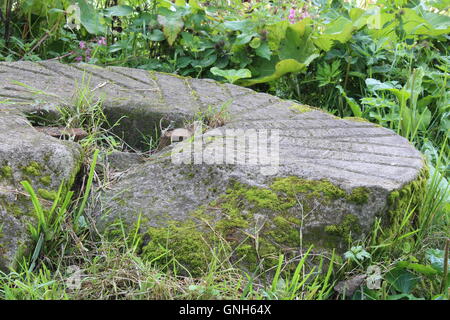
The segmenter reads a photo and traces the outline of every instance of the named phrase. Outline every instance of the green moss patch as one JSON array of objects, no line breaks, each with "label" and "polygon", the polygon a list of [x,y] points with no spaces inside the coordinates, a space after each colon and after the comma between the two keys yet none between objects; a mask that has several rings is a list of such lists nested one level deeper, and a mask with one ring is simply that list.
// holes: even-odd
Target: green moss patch
[{"label": "green moss patch", "polygon": [[325,227],[325,232],[336,235],[340,236],[348,242],[352,241],[352,236],[358,236],[361,232],[361,228],[358,217],[354,215],[350,214],[345,214],[341,222],[342,223],[332,225]]},{"label": "green moss patch", "polygon": [[42,184],[46,186],[49,186],[51,183],[51,178],[48,174],[47,176],[42,177],[39,179]]},{"label": "green moss patch", "polygon": [[37,177],[42,175],[42,167],[39,163],[35,161],[31,161],[28,166],[22,167],[22,170],[25,175]]},{"label": "green moss patch", "polygon": [[[271,267],[277,263],[280,254],[284,254],[288,259],[292,259],[292,267],[295,268],[299,247],[307,247],[311,242],[305,238],[301,239],[302,216],[308,214],[313,206],[318,211],[317,202],[328,206],[331,201],[342,201],[361,206],[369,201],[370,191],[365,188],[356,188],[349,193],[327,180],[308,180],[292,176],[274,179],[266,188],[250,186],[237,182],[231,181],[226,192],[213,201],[190,214],[190,218],[183,222],[170,221],[167,227],[150,227],[145,235],[149,239],[142,250],[143,258],[166,266],[179,264],[195,275],[206,271],[212,256],[212,251],[220,241],[225,240],[227,245],[234,251],[233,258],[245,268],[252,271],[258,268]],[[331,248],[338,248],[352,236],[360,234],[361,228],[357,216],[347,214],[339,224],[323,227],[318,231],[326,240],[327,245]]]},{"label": "green moss patch", "polygon": [[149,238],[149,242],[143,248],[142,255],[146,260],[155,262],[160,265],[174,266],[182,272],[187,270],[194,276],[200,274],[207,269],[208,264],[211,260],[211,250],[205,237],[209,237],[207,233],[203,233],[199,231],[197,226],[192,220],[184,223],[174,222],[170,222],[168,226],[164,228],[159,228],[153,227],[149,228],[145,236]]},{"label": "green moss patch", "polygon": [[369,199],[370,192],[367,188],[363,187],[357,187],[352,190],[351,194],[347,195],[346,196],[347,201],[357,204],[361,205],[367,203]]},{"label": "green moss patch", "polygon": [[405,214],[410,213],[412,209],[411,221],[410,225],[412,226],[419,213],[420,207],[423,202],[426,192],[425,193],[428,177],[429,179],[429,169],[425,164],[417,178],[413,181],[403,186],[401,189],[391,192],[388,197],[389,215],[387,223],[391,232],[399,229]]},{"label": "green moss patch", "polygon": [[38,189],[38,194],[43,198],[47,200],[51,201],[55,200],[57,196],[57,192],[56,191],[52,191],[41,188]]},{"label": "green moss patch", "polygon": [[327,201],[332,200],[343,198],[345,199],[347,195],[345,191],[326,180],[309,180],[303,179],[296,177],[293,176],[285,178],[279,178],[274,181],[271,187],[274,191],[282,192],[291,197],[297,194],[306,194],[309,198],[313,198],[322,199]]},{"label": "green moss patch", "polygon": [[3,177],[8,179],[12,177],[13,173],[12,168],[9,166],[6,165],[0,168],[0,177]]}]

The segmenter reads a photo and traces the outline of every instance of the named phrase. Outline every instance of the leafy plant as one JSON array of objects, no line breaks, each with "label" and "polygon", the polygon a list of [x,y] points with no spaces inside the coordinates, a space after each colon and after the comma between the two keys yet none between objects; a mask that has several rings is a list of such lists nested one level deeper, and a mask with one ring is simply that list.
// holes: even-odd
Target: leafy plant
[{"label": "leafy plant", "polygon": [[251,77],[251,73],[250,70],[246,69],[241,69],[237,70],[233,69],[227,70],[222,70],[216,67],[214,67],[210,70],[212,74],[223,77],[230,83],[234,83],[238,80]]},{"label": "leafy plant", "polygon": [[345,252],[344,254],[344,258],[355,262],[359,264],[363,261],[371,258],[371,254],[365,250],[362,246],[354,246],[350,248],[350,250]]}]

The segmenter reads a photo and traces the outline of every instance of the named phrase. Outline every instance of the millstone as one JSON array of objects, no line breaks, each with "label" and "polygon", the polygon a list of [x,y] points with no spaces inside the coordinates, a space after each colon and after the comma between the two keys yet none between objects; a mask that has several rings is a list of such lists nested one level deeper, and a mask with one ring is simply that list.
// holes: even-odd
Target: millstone
[{"label": "millstone", "polygon": [[[111,124],[121,120],[113,130],[132,146],[141,147],[141,133],[150,133],[163,124],[173,123],[175,127],[182,127],[211,112],[224,117],[223,126],[203,132],[199,131],[190,139],[170,145],[152,156],[143,163],[139,162],[103,191],[96,215],[100,226],[105,228],[118,218],[132,227],[141,216],[141,230],[149,234],[143,254],[158,255],[158,240],[163,244],[172,243],[174,252],[181,254],[179,260],[194,268],[202,261],[197,251],[207,250],[201,242],[219,235],[234,246],[239,257],[250,261],[256,257],[275,255],[277,250],[299,250],[299,244],[314,243],[318,248],[342,247],[346,241],[368,234],[377,216],[388,223],[398,214],[401,202],[423,186],[425,165],[421,155],[407,140],[390,130],[359,119],[341,119],[320,110],[233,85],[135,69],[116,67],[102,68],[84,64],[66,65],[51,61],[34,63],[28,62],[0,63],[0,182],[0,222],[3,226],[0,241],[0,266],[9,266],[19,247],[28,240],[26,223],[33,212],[19,182],[28,179],[36,190],[42,189],[41,196],[54,192],[62,181],[69,181],[78,170],[81,159],[80,148],[74,143],[65,142],[40,133],[31,127],[24,114],[36,114],[57,118],[59,105],[70,105],[80,88],[89,87],[91,93],[102,100],[104,111]],[[161,237],[160,229],[170,227],[172,232],[170,241]],[[264,141],[268,141],[268,150],[277,153],[264,156]]]}]

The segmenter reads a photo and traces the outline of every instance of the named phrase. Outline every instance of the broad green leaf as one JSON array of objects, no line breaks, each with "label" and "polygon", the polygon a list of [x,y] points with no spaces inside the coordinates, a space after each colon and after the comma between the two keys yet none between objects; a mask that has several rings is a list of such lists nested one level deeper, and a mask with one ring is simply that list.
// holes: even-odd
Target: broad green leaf
[{"label": "broad green leaf", "polygon": [[310,31],[311,29],[310,24],[311,26],[312,22],[311,18],[306,18],[302,20],[293,24],[289,24],[288,27],[290,29],[294,30],[297,35],[301,37],[306,33],[304,32]]},{"label": "broad green leaf", "polygon": [[266,28],[268,40],[269,48],[273,51],[275,51],[279,49],[280,43],[284,38],[286,33],[286,31],[289,25],[289,22],[284,20],[274,24],[268,25]]},{"label": "broad green leaf", "polygon": [[387,300],[399,300],[403,299],[414,300],[425,300],[424,298],[420,298],[416,297],[415,296],[411,294],[406,294],[405,293],[401,294],[391,295],[387,297]]},{"label": "broad green leaf", "polygon": [[395,14],[387,13],[384,12],[374,16],[369,20],[367,25],[368,29],[368,34],[375,39],[388,38],[392,44],[397,41],[397,36],[395,30],[399,22],[396,18]]},{"label": "broad green leaf", "polygon": [[105,16],[110,17],[116,16],[119,17],[126,16],[131,14],[135,11],[134,10],[132,7],[125,5],[117,5],[119,6],[115,6],[107,8],[104,12]]},{"label": "broad green leaf", "polygon": [[255,51],[256,55],[265,59],[270,60],[272,55],[272,53],[267,42],[263,42]]},{"label": "broad green leaf", "polygon": [[352,21],[348,19],[341,16],[337,19],[333,21],[325,27],[325,31],[321,34],[314,36],[313,40],[315,45],[325,51],[329,51],[333,45],[333,41],[338,41],[344,43],[351,39],[353,29],[353,25]]},{"label": "broad green leaf", "polygon": [[[426,252],[426,257],[434,269],[441,273],[445,272],[444,271],[444,258],[445,254],[444,250],[438,249],[428,249]],[[450,263],[450,258],[449,260],[449,265]]]},{"label": "broad green leaf", "polygon": [[430,124],[432,115],[430,110],[426,107],[425,107],[424,111],[421,113],[420,114],[418,110],[416,110],[415,119],[414,129],[418,129],[424,131],[428,128],[429,124]]},{"label": "broad green leaf", "polygon": [[396,87],[392,84],[388,82],[384,82],[384,83],[376,79],[371,78],[367,78],[365,81],[368,90],[373,91],[384,90],[395,89]]},{"label": "broad green leaf", "polygon": [[359,8],[351,8],[349,12],[350,20],[351,18],[354,27],[358,29],[362,27],[367,24],[367,20],[368,18],[366,14],[365,16],[365,12],[363,9]]},{"label": "broad green leaf", "polygon": [[369,9],[365,12],[364,16],[367,17],[366,23],[368,28],[374,30],[381,30],[385,24],[384,20],[383,22],[383,17],[381,12],[380,7],[374,7]]},{"label": "broad green leaf", "polygon": [[297,60],[300,63],[305,63],[307,59],[313,55],[319,53],[319,50],[315,46],[310,37],[311,33],[311,28],[305,25],[301,28],[298,24],[288,27],[286,31],[285,38],[281,41],[278,53],[280,60],[293,59]]},{"label": "broad green leaf", "polygon": [[157,0],[158,6],[160,8],[164,8],[169,9],[173,7],[173,3],[169,0]]},{"label": "broad green leaf", "polygon": [[388,91],[392,92],[397,98],[398,100],[400,105],[401,105],[407,101],[410,97],[411,93],[403,89],[388,89]]},{"label": "broad green leaf", "polygon": [[152,41],[161,41],[165,39],[165,37],[162,31],[158,29],[154,29],[148,36],[148,39]]},{"label": "broad green leaf", "polygon": [[234,63],[239,65],[239,68],[244,68],[248,65],[253,61],[251,57],[249,56],[245,46],[233,46],[232,49],[232,53],[234,53],[230,56],[230,60]]},{"label": "broad green leaf", "polygon": [[416,263],[412,263],[407,261],[401,261],[397,263],[397,267],[409,269],[425,275],[427,276],[431,276],[435,275],[439,272],[433,268],[433,267],[429,265],[425,265]]},{"label": "broad green leaf", "polygon": [[158,15],[157,21],[163,26],[163,32],[170,46],[172,46],[176,39],[178,35],[182,30],[184,25],[184,23],[182,19],[179,15],[174,14],[170,15]]},{"label": "broad green leaf", "polygon": [[216,67],[214,67],[210,69],[211,73],[218,76],[224,77],[228,82],[233,83],[240,79],[245,78],[250,78],[252,75],[249,69],[243,69],[235,70],[237,69],[222,70]]},{"label": "broad green leaf", "polygon": [[405,294],[410,294],[415,287],[419,283],[417,276],[410,272],[401,268],[396,268],[388,272],[385,276],[385,280],[389,282],[398,292]]},{"label": "broad green leaf", "polygon": [[224,28],[226,28],[233,31],[239,31],[244,32],[242,33],[248,32],[253,30],[253,23],[249,20],[243,20],[239,21],[227,21],[222,24],[226,27]]},{"label": "broad green leaf", "polygon": [[80,9],[80,19],[81,23],[90,34],[96,34],[94,35],[103,34],[106,32],[106,26],[102,22],[100,14],[98,13],[92,5],[85,0],[75,0]]},{"label": "broad green leaf", "polygon": [[444,34],[448,34],[450,31],[450,17],[446,15],[439,14],[432,12],[424,12],[423,15],[424,18],[428,23],[434,30],[432,31],[432,35]]},{"label": "broad green leaf", "polygon": [[207,56],[202,59],[197,61],[194,61],[190,64],[194,67],[200,67],[204,68],[210,66],[215,63],[217,59],[217,55],[216,54],[212,54],[208,56]]},{"label": "broad green leaf", "polygon": [[188,66],[192,61],[193,63],[193,59],[189,57],[181,57],[176,60],[176,64],[178,68],[184,68]]},{"label": "broad green leaf", "polygon": [[438,95],[429,95],[417,101],[417,107],[421,110],[425,108],[427,106],[434,101],[439,99],[441,97]]},{"label": "broad green leaf", "polygon": [[246,44],[250,42],[255,35],[258,35],[255,33],[243,33],[236,37],[236,42],[235,40],[234,45],[240,46]]},{"label": "broad green leaf", "polygon": [[431,12],[422,15],[418,13],[413,9],[406,8],[402,9],[404,13],[402,17],[404,21],[403,27],[406,33],[409,34],[421,35],[436,36],[443,34],[446,34],[450,32],[450,17]]},{"label": "broad green leaf", "polygon": [[269,82],[275,80],[288,73],[295,72],[299,72],[304,70],[311,61],[319,56],[318,54],[312,54],[303,64],[294,59],[288,59],[282,60],[277,63],[276,64],[272,74],[253,79],[240,81],[240,84],[244,86],[250,86],[255,84]]},{"label": "broad green leaf", "polygon": [[368,78],[365,80],[368,90],[373,91],[371,92],[386,90],[392,92],[397,98],[400,104],[405,103],[410,97],[411,95],[412,94],[403,88],[399,89],[398,86],[388,82],[381,82],[378,80],[370,78]]},{"label": "broad green leaf", "polygon": [[141,28],[145,27],[145,29],[149,27],[147,26],[156,26],[157,24],[157,15],[155,14],[151,14],[147,12],[144,12],[137,18],[132,21],[132,26]]}]

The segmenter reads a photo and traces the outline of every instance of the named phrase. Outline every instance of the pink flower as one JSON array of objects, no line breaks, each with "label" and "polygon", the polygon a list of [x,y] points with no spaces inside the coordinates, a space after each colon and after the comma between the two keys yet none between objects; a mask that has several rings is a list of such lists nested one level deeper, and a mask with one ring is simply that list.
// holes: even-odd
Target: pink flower
[{"label": "pink flower", "polygon": [[102,38],[98,39],[97,43],[99,44],[97,45],[105,45],[106,47],[107,43],[106,38],[104,37],[100,37]]},{"label": "pink flower", "polygon": [[295,23],[295,9],[293,8],[291,8],[290,11],[288,18],[291,24]]},{"label": "pink flower", "polygon": [[80,62],[82,61],[82,56],[77,56],[76,58],[75,56],[75,61]]},{"label": "pink flower", "polygon": [[86,47],[86,43],[84,41],[80,41],[79,43],[79,47],[82,49],[85,49]]}]

